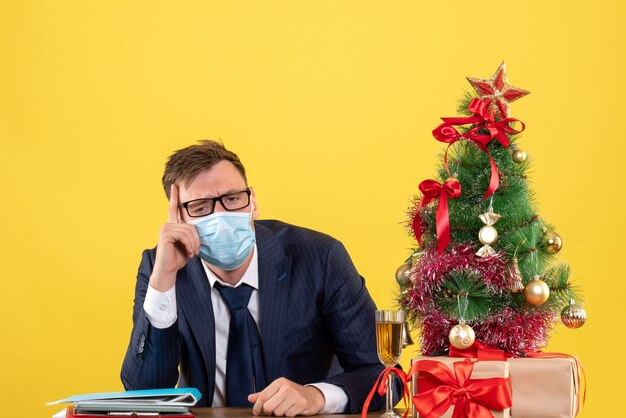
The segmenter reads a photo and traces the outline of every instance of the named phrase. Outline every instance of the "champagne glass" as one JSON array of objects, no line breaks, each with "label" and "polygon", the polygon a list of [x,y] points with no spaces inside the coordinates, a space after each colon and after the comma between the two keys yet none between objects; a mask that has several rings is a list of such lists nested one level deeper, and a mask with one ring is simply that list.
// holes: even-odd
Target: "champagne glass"
[{"label": "champagne glass", "polygon": [[[378,310],[375,312],[376,326],[377,351],[379,359],[387,368],[393,367],[399,362],[402,350],[402,338],[404,323],[404,311],[400,310]],[[380,418],[400,418],[400,416],[393,411],[393,374],[389,372],[386,399],[386,411]]]}]

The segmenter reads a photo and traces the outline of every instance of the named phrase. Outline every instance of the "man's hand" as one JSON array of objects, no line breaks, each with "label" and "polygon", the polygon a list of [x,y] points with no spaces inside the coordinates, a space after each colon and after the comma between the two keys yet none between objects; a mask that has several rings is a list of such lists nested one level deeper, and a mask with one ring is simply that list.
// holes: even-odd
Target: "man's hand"
[{"label": "man's hand", "polygon": [[295,383],[285,378],[279,378],[274,381],[262,391],[248,396],[248,401],[254,404],[252,413],[256,415],[294,416],[299,415],[309,416],[318,414],[324,406],[325,402],[324,396],[320,390],[313,386],[303,386]]},{"label": "man's hand", "polygon": [[200,240],[196,229],[194,225],[183,223],[179,221],[178,204],[179,206],[178,187],[172,184],[171,188],[168,215],[168,222],[161,227],[158,243],[154,268],[150,280],[150,285],[157,290],[161,292],[165,292],[174,286],[176,278],[177,271],[184,267],[188,260],[192,258],[199,253],[200,247]]}]

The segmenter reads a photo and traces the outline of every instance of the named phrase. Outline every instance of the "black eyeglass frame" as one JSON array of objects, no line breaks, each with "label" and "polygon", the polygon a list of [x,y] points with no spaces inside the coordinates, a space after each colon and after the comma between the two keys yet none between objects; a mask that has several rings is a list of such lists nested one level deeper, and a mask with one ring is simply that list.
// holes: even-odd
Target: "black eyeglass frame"
[{"label": "black eyeglass frame", "polygon": [[[202,217],[210,215],[214,213],[217,201],[219,201],[224,209],[224,210],[229,211],[235,211],[240,210],[249,206],[250,202],[251,191],[249,187],[244,190],[232,192],[220,196],[209,198],[200,198],[185,202],[178,206],[185,209],[189,217],[196,218]],[[246,193],[247,197],[248,197],[247,204],[238,208],[232,209],[228,209],[224,203],[222,199],[240,193]],[[212,210],[210,213],[201,215],[193,215],[189,212],[188,205],[198,201],[212,201]]]}]

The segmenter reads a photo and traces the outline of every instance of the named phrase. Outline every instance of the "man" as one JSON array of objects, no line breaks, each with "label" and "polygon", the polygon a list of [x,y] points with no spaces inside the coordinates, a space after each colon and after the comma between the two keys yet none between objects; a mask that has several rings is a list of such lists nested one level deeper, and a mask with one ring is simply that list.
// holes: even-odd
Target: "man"
[{"label": "man", "polygon": [[[169,201],[168,222],[161,227],[157,248],[144,251],[137,278],[131,338],[122,368],[121,379],[128,390],[180,386],[199,388],[203,396],[198,406],[253,406],[253,413],[280,416],[309,415],[360,411],[367,395],[383,367],[377,358],[375,337],[374,304],[344,247],[336,240],[323,234],[277,221],[257,221],[258,209],[255,193],[248,186],[244,167],[236,155],[215,141],[203,141],[173,153],[166,165],[162,183]],[[334,354],[343,369],[331,374]],[[382,399],[376,396],[372,408],[382,407]]]}]

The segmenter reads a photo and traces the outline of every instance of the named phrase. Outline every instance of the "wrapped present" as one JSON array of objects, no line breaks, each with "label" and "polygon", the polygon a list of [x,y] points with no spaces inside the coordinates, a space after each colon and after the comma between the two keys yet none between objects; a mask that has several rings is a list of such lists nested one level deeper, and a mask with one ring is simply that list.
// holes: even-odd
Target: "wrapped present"
[{"label": "wrapped present", "polygon": [[577,416],[579,409],[580,383],[578,362],[575,358],[570,356],[552,357],[547,353],[537,358],[512,358],[508,360],[512,385],[513,403],[511,412],[514,418],[571,418]]},{"label": "wrapped present", "polygon": [[511,414],[514,418],[572,418],[578,414],[580,407],[580,373],[582,369],[577,358],[566,354],[558,353],[529,352],[525,354],[527,358],[515,358],[509,353],[475,342],[471,348],[460,350],[451,347],[450,356],[454,358],[478,358],[478,360],[503,360],[508,359],[511,379],[513,402]]},{"label": "wrapped present", "polygon": [[419,357],[412,360],[412,365],[409,373],[412,383],[414,411],[412,416],[424,418],[448,417],[457,418],[465,417],[470,418],[481,418],[485,417],[506,418],[510,416],[510,407],[512,403],[509,373],[509,364],[505,361],[479,361],[446,357]]},{"label": "wrapped present", "polygon": [[[454,357],[419,357],[413,360],[412,364],[422,359],[438,360],[450,364],[458,361],[462,358],[479,360],[476,365],[488,363],[497,363],[507,360],[512,394],[512,402],[511,415],[515,418],[573,418],[579,413],[580,405],[581,391],[584,404],[585,390],[581,390],[581,382],[580,375],[583,369],[575,357],[559,353],[526,353],[527,358],[511,358],[512,355],[476,342],[471,349],[461,350],[451,349],[450,354]],[[420,382],[414,375],[412,393],[417,394],[416,383]],[[414,407],[413,416],[417,418],[417,411]]]}]

